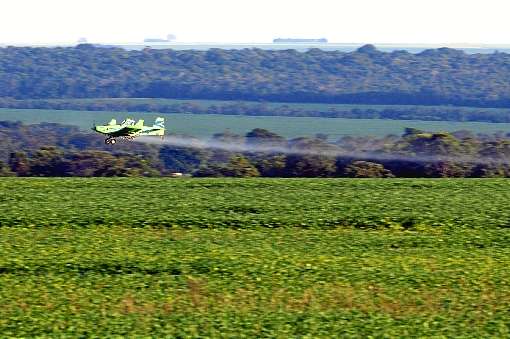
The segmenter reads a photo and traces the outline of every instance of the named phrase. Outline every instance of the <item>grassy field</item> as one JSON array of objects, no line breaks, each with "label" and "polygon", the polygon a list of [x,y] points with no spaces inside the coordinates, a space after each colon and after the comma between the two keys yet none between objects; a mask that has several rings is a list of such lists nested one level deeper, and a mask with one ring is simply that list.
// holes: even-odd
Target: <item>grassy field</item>
[{"label": "grassy field", "polygon": [[384,136],[390,134],[401,135],[406,127],[411,127],[429,131],[447,131],[468,130],[478,133],[510,132],[510,123],[463,122],[431,121],[399,120],[370,119],[315,118],[309,117],[260,117],[217,115],[183,114],[133,113],[111,112],[81,111],[22,109],[0,109],[0,120],[21,121],[28,124],[43,122],[54,122],[79,126],[85,130],[89,130],[95,123],[100,124],[108,122],[112,117],[121,120],[127,117],[142,118],[151,123],[157,115],[166,117],[167,132],[191,135],[198,137],[209,137],[215,133],[221,132],[227,129],[234,133],[243,134],[255,128],[265,128],[288,138],[304,136],[313,136],[318,133],[328,134],[331,140],[335,140],[342,136],[349,135],[361,135]]},{"label": "grassy field", "polygon": [[510,193],[508,180],[464,180],[242,179],[36,179],[7,178],[0,180],[0,321],[1,336],[84,336],[257,337],[446,337],[508,337],[510,333],[508,314],[510,306],[510,213],[507,209]]}]

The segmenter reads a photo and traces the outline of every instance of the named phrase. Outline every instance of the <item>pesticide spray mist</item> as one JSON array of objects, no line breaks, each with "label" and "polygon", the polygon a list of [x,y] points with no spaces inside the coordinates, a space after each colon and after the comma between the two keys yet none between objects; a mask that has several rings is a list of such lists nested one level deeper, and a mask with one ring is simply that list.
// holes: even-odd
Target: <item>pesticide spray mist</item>
[{"label": "pesticide spray mist", "polygon": [[395,153],[367,151],[368,152],[350,152],[336,148],[333,144],[329,147],[321,149],[316,149],[310,148],[306,149],[287,146],[282,146],[258,144],[242,143],[237,144],[223,141],[206,139],[200,139],[189,137],[171,136],[167,136],[163,139],[148,137],[140,137],[135,140],[140,142],[152,144],[202,149],[222,150],[232,152],[241,152],[276,154],[275,153],[290,155],[311,155],[331,157],[339,157],[352,158],[358,160],[400,161],[419,162],[448,162],[478,164],[490,163],[497,164],[509,164],[510,160],[491,157],[479,157],[456,155],[447,156],[443,155],[428,155],[412,156]]}]

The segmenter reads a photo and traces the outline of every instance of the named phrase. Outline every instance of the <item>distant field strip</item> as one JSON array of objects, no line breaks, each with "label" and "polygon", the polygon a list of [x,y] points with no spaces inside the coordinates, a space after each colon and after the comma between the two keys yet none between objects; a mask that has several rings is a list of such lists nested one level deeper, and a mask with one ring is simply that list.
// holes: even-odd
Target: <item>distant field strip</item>
[{"label": "distant field strip", "polygon": [[215,133],[221,132],[227,129],[234,133],[244,134],[255,128],[265,128],[288,138],[304,136],[313,136],[318,133],[327,134],[332,141],[346,135],[359,136],[367,135],[376,136],[384,136],[390,134],[400,135],[407,126],[428,131],[446,131],[467,130],[479,133],[510,132],[510,123],[458,122],[402,120],[370,119],[318,118],[308,117],[262,117],[198,114],[129,113],[115,112],[20,109],[0,109],[0,120],[22,121],[27,124],[45,122],[50,122],[75,125],[85,130],[90,130],[94,123],[100,124],[108,121],[112,118],[123,119],[128,116],[136,119],[141,118],[145,119],[147,123],[151,123],[157,116],[164,116],[166,120],[167,132],[172,133],[184,134],[199,137],[209,137]]}]

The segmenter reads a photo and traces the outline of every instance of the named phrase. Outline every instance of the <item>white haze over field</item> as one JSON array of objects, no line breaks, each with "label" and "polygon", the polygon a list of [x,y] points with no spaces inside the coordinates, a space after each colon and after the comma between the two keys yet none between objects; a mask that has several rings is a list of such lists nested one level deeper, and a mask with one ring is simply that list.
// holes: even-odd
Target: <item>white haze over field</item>
[{"label": "white haze over field", "polygon": [[454,156],[438,156],[434,155],[428,156],[421,155],[417,156],[410,156],[397,153],[385,153],[369,151],[363,152],[348,152],[337,148],[333,145],[329,145],[321,149],[311,149],[295,148],[288,146],[268,145],[225,142],[217,140],[191,138],[193,137],[167,136],[163,139],[156,137],[147,137],[144,136],[136,138],[136,141],[150,144],[201,149],[205,149],[222,150],[232,152],[242,152],[265,153],[272,154],[277,153],[282,154],[313,155],[331,157],[341,157],[352,158],[356,160],[378,160],[385,161],[394,160],[418,162],[433,162],[438,161],[464,163],[479,164],[491,163],[496,164],[510,164],[509,160],[490,157]]}]

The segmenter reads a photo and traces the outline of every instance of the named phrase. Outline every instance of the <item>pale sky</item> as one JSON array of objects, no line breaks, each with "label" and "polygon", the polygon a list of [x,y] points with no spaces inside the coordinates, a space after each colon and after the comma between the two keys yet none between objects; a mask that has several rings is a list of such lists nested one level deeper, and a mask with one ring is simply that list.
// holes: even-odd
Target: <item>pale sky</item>
[{"label": "pale sky", "polygon": [[457,43],[480,44],[510,44],[510,0],[302,0],[123,0],[0,0],[0,44],[13,43],[46,44],[57,43],[74,43],[81,37],[87,38],[89,42],[107,43],[140,42],[145,38],[164,38],[168,34],[176,34],[178,42],[271,42],[275,37],[326,38],[331,42],[348,43],[408,43],[453,44]]}]

